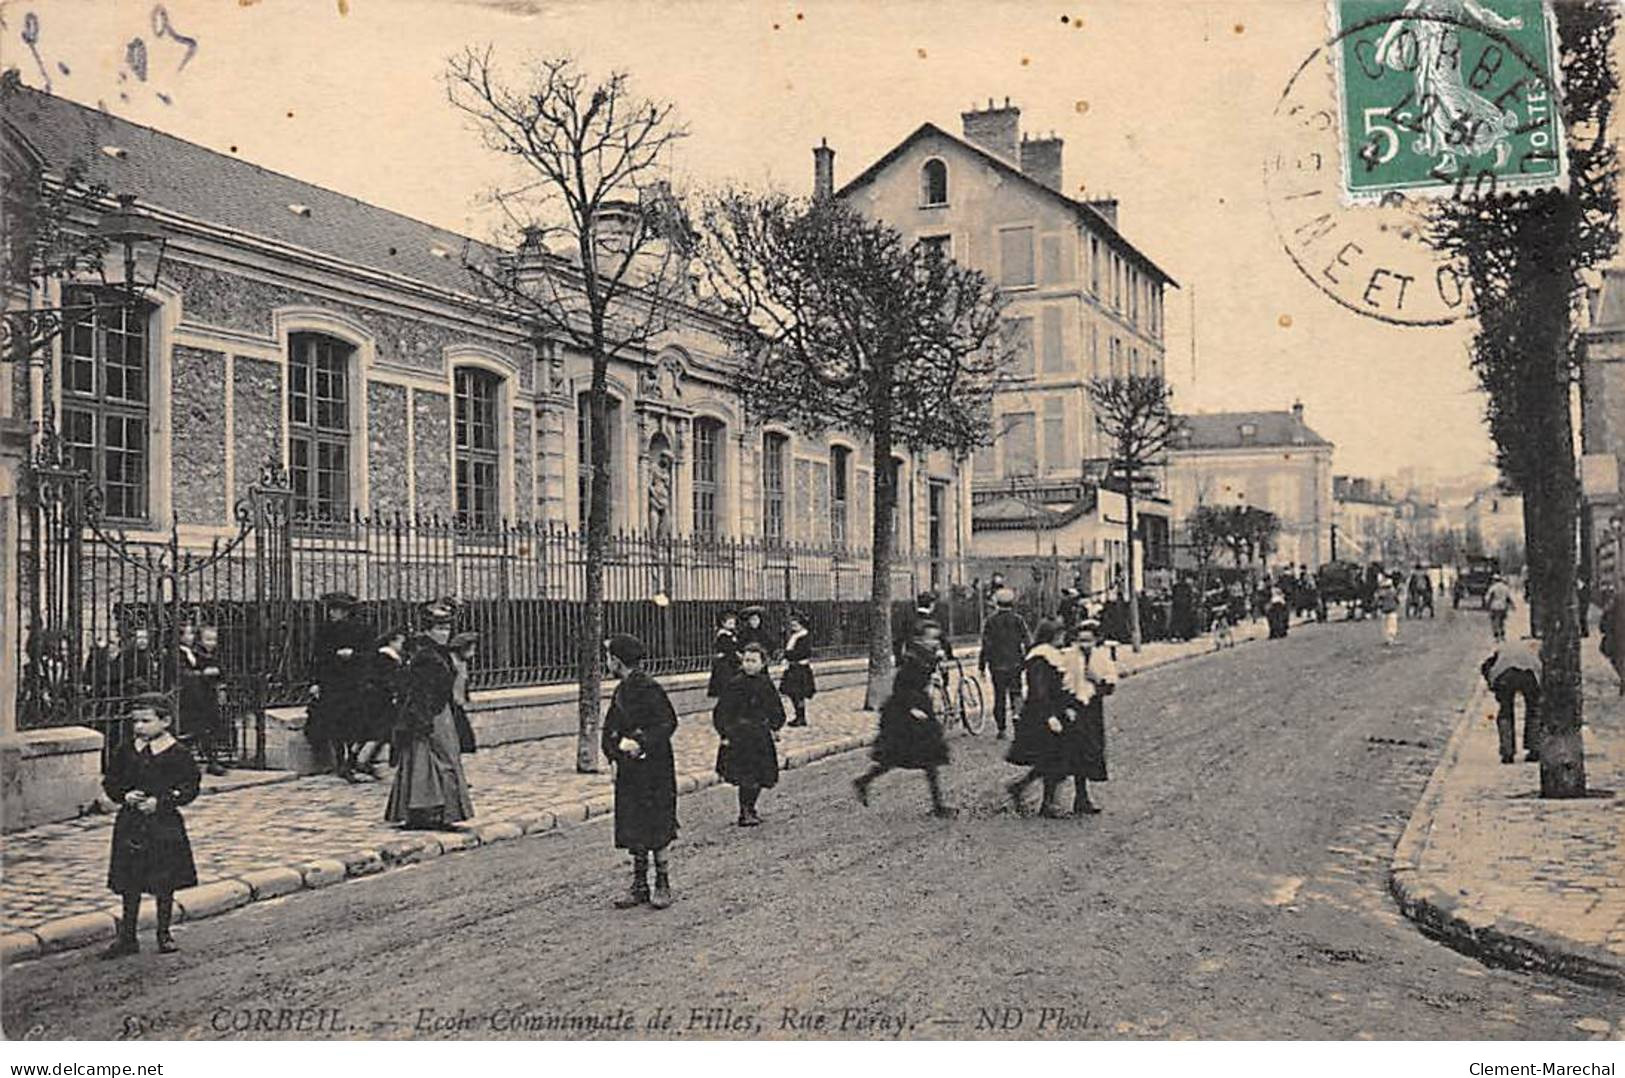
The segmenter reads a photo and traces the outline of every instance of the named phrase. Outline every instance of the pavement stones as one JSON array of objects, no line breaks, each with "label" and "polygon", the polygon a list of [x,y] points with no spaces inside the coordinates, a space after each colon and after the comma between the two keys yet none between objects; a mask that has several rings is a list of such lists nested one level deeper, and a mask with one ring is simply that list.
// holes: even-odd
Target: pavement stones
[{"label": "pavement stones", "polygon": [[1587,785],[1598,796],[1568,800],[1540,800],[1538,763],[1500,764],[1492,698],[1482,687],[1474,693],[1394,852],[1388,886],[1404,914],[1430,934],[1490,964],[1543,971],[1586,983],[1625,990],[1625,701],[1618,696],[1613,672],[1590,639],[1582,647]]},{"label": "pavement stones", "polygon": [[[558,738],[486,748],[464,760],[479,817],[453,832],[404,833],[382,819],[388,784],[351,785],[329,776],[274,776],[268,781],[243,781],[189,806],[184,812],[202,884],[177,896],[181,917],[193,921],[258,901],[326,887],[440,856],[602,818],[614,808],[610,774],[577,775],[573,738]],[[111,816],[92,816],[6,835],[0,884],[0,960],[8,963],[109,940],[116,932],[116,917],[107,911],[106,866]],[[820,693],[809,705],[810,727],[784,730],[780,745],[789,770],[873,743],[875,714],[861,710],[863,685]],[[689,793],[715,786],[715,733],[701,715],[684,720],[675,740],[680,792]],[[1121,646],[1117,662],[1124,677],[1213,650],[1209,640],[1147,644],[1138,656]],[[1264,636],[1262,622],[1237,630],[1238,644]]]}]

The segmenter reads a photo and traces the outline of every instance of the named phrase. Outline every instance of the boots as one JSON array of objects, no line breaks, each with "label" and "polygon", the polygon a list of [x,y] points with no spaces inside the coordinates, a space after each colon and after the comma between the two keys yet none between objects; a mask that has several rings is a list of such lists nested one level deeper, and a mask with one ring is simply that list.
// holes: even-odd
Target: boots
[{"label": "boots", "polygon": [[650,906],[654,909],[665,909],[671,906],[673,901],[667,866],[663,864],[657,864],[656,869],[655,882],[652,894],[649,899]]},{"label": "boots", "polygon": [[1073,815],[1078,816],[1091,815],[1100,813],[1101,809],[1092,803],[1088,795],[1086,781],[1080,778],[1076,780],[1076,789],[1073,807]]},{"label": "boots", "polygon": [[1039,816],[1048,819],[1061,819],[1068,818],[1067,814],[1056,806],[1056,796],[1059,782],[1051,778],[1045,778],[1043,786],[1043,798]]},{"label": "boots", "polygon": [[123,915],[119,923],[117,940],[100,953],[101,960],[111,960],[138,953],[140,949],[137,934],[140,905],[140,894],[123,896]]},{"label": "boots", "polygon": [[931,814],[938,818],[953,818],[959,816],[959,810],[946,804],[943,798],[938,774],[935,768],[927,768],[926,774],[930,790],[932,805]]},{"label": "boots", "polygon": [[616,909],[629,909],[650,903],[651,895],[648,880],[648,862],[646,854],[638,854],[633,856],[633,879],[628,893],[615,899],[613,904]]}]

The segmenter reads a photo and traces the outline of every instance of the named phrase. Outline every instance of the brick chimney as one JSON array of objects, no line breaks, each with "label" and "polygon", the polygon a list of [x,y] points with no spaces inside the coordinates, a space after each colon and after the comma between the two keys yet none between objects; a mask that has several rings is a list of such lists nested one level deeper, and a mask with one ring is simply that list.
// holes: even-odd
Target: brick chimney
[{"label": "brick chimney", "polygon": [[1113,228],[1117,228],[1118,216],[1118,200],[1113,197],[1107,198],[1085,200],[1087,204],[1109,222]]},{"label": "brick chimney", "polygon": [[1055,191],[1062,190],[1062,152],[1063,140],[1052,133],[1049,137],[1034,139],[1023,138],[1020,144],[1020,168],[1024,174]]},{"label": "brick chimney", "polygon": [[1014,165],[1020,165],[1019,119],[1021,110],[1006,97],[1002,107],[996,107],[991,97],[985,110],[974,110],[962,113],[963,135],[966,140]]},{"label": "brick chimney", "polygon": [[1296,400],[1293,404],[1291,410],[1296,422],[1302,424],[1304,420],[1305,406],[1301,400]]},{"label": "brick chimney", "polygon": [[832,197],[834,188],[833,175],[835,151],[827,146],[827,139],[821,139],[821,144],[813,149],[814,161],[814,173],[813,196],[815,200],[823,200]]}]

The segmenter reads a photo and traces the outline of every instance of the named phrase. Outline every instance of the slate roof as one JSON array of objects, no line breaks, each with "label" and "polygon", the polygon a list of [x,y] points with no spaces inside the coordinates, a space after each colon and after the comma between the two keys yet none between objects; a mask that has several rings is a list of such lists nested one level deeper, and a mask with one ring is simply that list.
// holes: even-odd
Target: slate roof
[{"label": "slate roof", "polygon": [[870,182],[910,147],[923,138],[934,135],[950,141],[988,164],[1002,174],[1029,186],[1074,212],[1088,228],[1102,236],[1108,244],[1146,272],[1167,285],[1179,287],[1176,281],[1122,235],[1108,219],[1090,205],[1073,199],[1027,175],[1011,163],[973,143],[954,135],[927,121],[893,148],[840,188],[834,195],[839,198]]},{"label": "slate roof", "polygon": [[[5,99],[3,121],[42,157],[48,171],[60,171],[76,161],[86,170],[86,180],[103,184],[114,194],[135,194],[139,203],[261,238],[299,247],[374,270],[400,275],[437,288],[467,293],[472,289],[461,259],[467,244],[490,254],[495,251],[464,236],[56,96],[21,86]],[[290,210],[290,206],[308,207],[308,216]],[[122,157],[104,152],[104,148],[123,150]]]},{"label": "slate roof", "polygon": [[[1189,440],[1178,439],[1172,447],[1174,451],[1268,447],[1327,446],[1332,445],[1296,417],[1292,411],[1248,411],[1180,415],[1177,420],[1189,434]],[[1257,431],[1250,441],[1243,442],[1241,428],[1250,423]]]}]

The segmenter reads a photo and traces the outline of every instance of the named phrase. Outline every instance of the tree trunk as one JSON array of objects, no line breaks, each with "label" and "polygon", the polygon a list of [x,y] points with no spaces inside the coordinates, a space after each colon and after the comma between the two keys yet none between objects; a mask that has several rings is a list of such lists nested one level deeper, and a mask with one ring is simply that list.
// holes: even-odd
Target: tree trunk
[{"label": "tree trunk", "polygon": [[1129,622],[1132,650],[1137,654],[1142,648],[1142,631],[1136,590],[1134,582],[1135,552],[1134,482],[1137,473],[1131,468],[1125,492],[1127,554],[1126,591],[1129,608]]},{"label": "tree trunk", "polygon": [[607,408],[607,361],[600,347],[593,356],[593,376],[589,395],[591,472],[585,560],[585,605],[579,640],[579,668],[577,772],[594,774],[600,770],[599,739],[605,629],[604,590],[605,555],[609,532]]},{"label": "tree trunk", "polygon": [[1586,787],[1581,730],[1583,698],[1581,677],[1577,609],[1573,600],[1576,578],[1575,541],[1578,493],[1575,472],[1567,343],[1569,305],[1566,274],[1547,270],[1526,285],[1525,302],[1536,315],[1528,326],[1529,347],[1528,362],[1535,367],[1526,383],[1534,397],[1530,436],[1538,441],[1529,457],[1535,462],[1533,482],[1524,483],[1527,536],[1539,541],[1529,544],[1527,566],[1532,600],[1540,618],[1533,627],[1541,639],[1542,666],[1540,780],[1542,798],[1585,797]]},{"label": "tree trunk", "polygon": [[[890,690],[890,684],[895,669],[892,648],[892,614],[891,565],[894,542],[891,519],[898,498],[891,466],[892,434],[889,412],[882,406],[876,408],[872,432],[873,462],[872,581],[870,607],[868,683],[864,707],[867,711],[880,707]],[[889,402],[889,392],[884,399]]]}]

